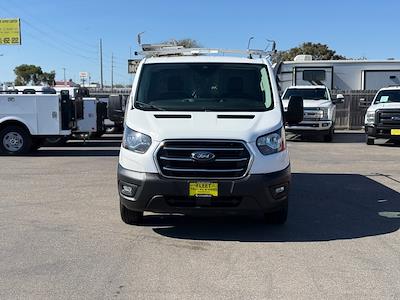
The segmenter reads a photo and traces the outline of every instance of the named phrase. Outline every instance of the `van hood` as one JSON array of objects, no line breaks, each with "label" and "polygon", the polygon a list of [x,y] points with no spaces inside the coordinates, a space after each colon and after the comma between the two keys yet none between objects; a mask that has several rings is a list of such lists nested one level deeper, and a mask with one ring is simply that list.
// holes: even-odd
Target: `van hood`
[{"label": "van hood", "polygon": [[185,112],[181,111],[177,112],[155,111],[145,111],[133,109],[128,112],[126,120],[126,125],[132,129],[148,135],[155,141],[160,141],[168,139],[229,139],[242,140],[246,142],[255,142],[259,136],[278,130],[282,125],[282,116],[280,110],[276,109],[264,112]]},{"label": "van hood", "polygon": [[[308,108],[323,107],[327,107],[331,105],[333,103],[329,100],[317,100],[303,99],[303,104],[304,108]],[[282,100],[284,108],[286,109],[288,105],[289,101],[288,99],[283,99],[285,100]]]},{"label": "van hood", "polygon": [[393,102],[391,103],[383,103],[375,104],[370,106],[367,111],[370,112],[380,109],[400,109],[400,102]]}]

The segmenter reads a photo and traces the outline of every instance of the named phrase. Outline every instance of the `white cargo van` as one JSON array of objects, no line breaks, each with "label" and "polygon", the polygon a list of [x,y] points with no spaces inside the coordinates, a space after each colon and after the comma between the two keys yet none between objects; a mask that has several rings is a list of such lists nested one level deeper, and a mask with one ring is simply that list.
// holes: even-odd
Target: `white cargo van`
[{"label": "white cargo van", "polygon": [[379,90],[375,96],[370,107],[368,109],[365,116],[365,121],[366,143],[369,145],[373,145],[376,138],[391,139],[395,144],[400,144],[400,87],[387,87]]},{"label": "white cargo van", "polygon": [[[265,55],[260,51],[244,51],[247,57],[221,56],[222,51],[215,49],[170,49],[166,47],[155,51],[147,51],[137,70],[125,113],[125,126],[118,167],[118,182],[121,218],[127,224],[140,224],[144,211],[187,214],[198,213],[263,213],[267,222],[284,223],[287,216],[290,175],[290,164],[284,129],[284,115],[271,65],[265,57],[253,58]],[[286,121],[290,123],[300,122],[303,117],[302,101],[293,98],[286,113]],[[241,51],[225,51],[225,55],[232,53],[239,55]]]},{"label": "white cargo van", "polygon": [[308,85],[304,86],[291,86],[284,91],[282,98],[284,109],[287,109],[290,97],[295,96],[303,97],[304,105],[304,121],[298,124],[286,126],[286,131],[298,134],[315,135],[321,136],[325,142],[331,142],[333,138],[335,126],[336,108],[336,103],[342,103],[344,99],[343,94],[338,94],[336,99],[332,99],[329,89],[324,86],[317,86]]}]

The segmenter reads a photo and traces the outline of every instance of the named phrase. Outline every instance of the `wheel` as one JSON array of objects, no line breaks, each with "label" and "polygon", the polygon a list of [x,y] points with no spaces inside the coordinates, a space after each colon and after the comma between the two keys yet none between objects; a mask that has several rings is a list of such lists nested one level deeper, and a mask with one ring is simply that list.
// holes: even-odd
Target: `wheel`
[{"label": "wheel", "polygon": [[44,146],[62,146],[67,142],[68,138],[68,137],[61,136],[59,137],[49,137],[44,140]]},{"label": "wheel", "polygon": [[334,129],[331,129],[327,135],[324,135],[323,139],[325,143],[326,142],[332,142],[334,133]]},{"label": "wheel", "polygon": [[142,223],[143,219],[143,212],[135,211],[130,210],[127,208],[121,203],[120,204],[120,212],[122,221],[127,224],[132,225],[138,225]]},{"label": "wheel", "polygon": [[104,130],[96,132],[94,132],[90,133],[89,136],[90,139],[96,139],[100,138],[104,135],[106,131]]},{"label": "wheel", "polygon": [[400,145],[400,140],[393,139],[389,140],[395,145]]},{"label": "wheel", "polygon": [[42,140],[37,138],[33,138],[35,139],[32,139],[31,148],[30,146],[30,151],[32,151],[33,152],[38,150],[42,145]]},{"label": "wheel", "polygon": [[366,139],[366,144],[369,145],[374,145],[374,138],[373,138],[369,136],[367,136]]},{"label": "wheel", "polygon": [[5,128],[0,131],[0,153],[3,153],[12,155],[25,154],[29,152],[31,147],[32,142],[32,138],[29,132],[21,126],[12,125]]},{"label": "wheel", "polygon": [[278,225],[283,224],[286,222],[288,213],[288,206],[287,204],[283,206],[283,207],[276,211],[264,214],[264,219],[267,224],[276,224]]},{"label": "wheel", "polygon": [[108,133],[119,134],[117,133],[122,133],[124,128],[123,125],[124,124],[115,124],[114,127],[112,127],[108,132]]}]

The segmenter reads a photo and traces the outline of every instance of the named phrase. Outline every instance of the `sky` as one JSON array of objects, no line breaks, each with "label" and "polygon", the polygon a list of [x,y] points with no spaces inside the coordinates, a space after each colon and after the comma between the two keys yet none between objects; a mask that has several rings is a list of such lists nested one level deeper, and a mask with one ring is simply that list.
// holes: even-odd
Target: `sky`
[{"label": "sky", "polygon": [[246,49],[249,37],[254,37],[251,48],[266,48],[268,38],[276,41],[278,50],[286,50],[305,42],[325,43],[339,54],[352,58],[382,59],[393,58],[400,59],[399,21],[400,1],[385,0],[377,1],[340,0],[326,1],[271,1],[263,0],[244,1],[208,0],[194,1],[162,0],[142,1],[116,0],[112,1],[80,0],[59,1],[55,0],[0,0],[0,18],[21,18],[22,45],[12,46],[0,46],[0,82],[12,81],[16,78],[13,69],[20,64],[33,64],[41,66],[44,71],[56,71],[56,80],[63,80],[65,67],[66,78],[79,82],[79,72],[89,72],[92,82],[100,82],[99,39],[103,40],[104,83],[109,84],[111,76],[111,58],[114,54],[114,83],[129,84],[133,77],[127,73],[127,61],[137,48],[136,37],[137,33],[144,31],[142,42],[147,43],[154,43],[172,39],[193,38],[205,47],[215,48]]}]

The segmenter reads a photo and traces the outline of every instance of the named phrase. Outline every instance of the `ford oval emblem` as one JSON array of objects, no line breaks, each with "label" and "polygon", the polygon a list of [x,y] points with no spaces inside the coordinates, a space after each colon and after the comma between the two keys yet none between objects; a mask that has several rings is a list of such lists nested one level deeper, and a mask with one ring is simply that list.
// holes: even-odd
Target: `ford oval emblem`
[{"label": "ford oval emblem", "polygon": [[201,162],[207,162],[211,161],[215,159],[215,154],[207,151],[196,151],[191,154],[191,158],[196,161]]},{"label": "ford oval emblem", "polygon": [[400,121],[400,116],[393,116],[391,119],[394,121]]}]

